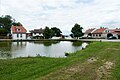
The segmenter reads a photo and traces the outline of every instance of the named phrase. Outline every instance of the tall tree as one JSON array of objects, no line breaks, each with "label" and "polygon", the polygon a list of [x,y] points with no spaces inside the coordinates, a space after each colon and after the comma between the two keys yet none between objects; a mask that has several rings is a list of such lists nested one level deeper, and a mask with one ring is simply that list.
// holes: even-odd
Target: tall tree
[{"label": "tall tree", "polygon": [[52,37],[52,33],[51,29],[48,29],[50,28],[46,26],[43,32],[43,34],[46,40],[47,39],[48,39]]},{"label": "tall tree", "polygon": [[62,32],[61,31],[59,28],[55,27],[54,27],[50,29],[53,31],[52,32],[52,36],[55,36],[60,37]]},{"label": "tall tree", "polygon": [[[0,17],[0,28],[3,29],[2,31],[5,30],[3,34],[5,34],[10,33],[10,29],[12,24],[14,20],[13,19],[10,15],[7,15]],[[1,33],[3,32],[0,32],[0,34]]]},{"label": "tall tree", "polygon": [[82,29],[83,29],[80,25],[76,23],[72,29],[71,32],[74,34],[72,35],[78,39],[78,37],[84,36],[83,35]]},{"label": "tall tree", "polygon": [[0,19],[0,34],[6,34],[6,35],[12,31],[10,30],[12,25],[17,26],[21,26],[23,25],[19,22],[15,22],[15,18],[14,20],[10,15],[4,15],[6,16],[1,16]]}]

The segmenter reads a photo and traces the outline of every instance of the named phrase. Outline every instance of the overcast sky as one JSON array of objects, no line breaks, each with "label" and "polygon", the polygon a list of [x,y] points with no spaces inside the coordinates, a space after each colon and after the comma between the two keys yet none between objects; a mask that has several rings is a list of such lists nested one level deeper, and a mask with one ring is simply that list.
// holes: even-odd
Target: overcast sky
[{"label": "overcast sky", "polygon": [[0,9],[1,15],[11,15],[14,19],[15,17],[16,21],[21,22],[28,31],[32,29],[39,28],[44,28],[45,26],[52,27],[56,27],[60,28],[63,32],[63,33],[67,33],[71,31],[71,29],[74,25],[76,23],[80,24],[84,29],[85,30],[89,28],[93,28],[94,27],[98,28],[101,26],[102,26],[110,28],[114,28],[116,27],[120,28],[120,0],[0,0]]}]

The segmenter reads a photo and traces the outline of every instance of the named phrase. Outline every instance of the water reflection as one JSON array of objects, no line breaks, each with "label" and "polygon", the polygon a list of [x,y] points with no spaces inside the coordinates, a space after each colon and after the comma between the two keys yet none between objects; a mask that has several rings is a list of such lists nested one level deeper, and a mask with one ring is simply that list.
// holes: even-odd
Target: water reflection
[{"label": "water reflection", "polygon": [[11,51],[11,43],[9,42],[1,42],[0,45],[0,58],[4,59],[7,58],[11,58],[11,53],[10,55]]},{"label": "water reflection", "polygon": [[82,44],[82,42],[74,42],[73,41],[72,46],[81,46]]},{"label": "water reflection", "polygon": [[39,41],[41,42],[3,42],[5,43],[1,42],[0,43],[0,57],[1,59],[8,58],[13,58],[22,57],[26,57],[30,56],[32,57],[39,56],[54,57],[65,57],[65,52],[74,52],[78,50],[81,50],[84,45],[82,42],[77,42],[61,41],[62,42],[57,41],[53,42],[54,41],[47,42],[49,41],[41,41],[43,42]]},{"label": "water reflection", "polygon": [[43,44],[45,46],[51,46],[52,44],[56,44],[61,42],[59,41],[36,41],[33,43],[38,44]]}]

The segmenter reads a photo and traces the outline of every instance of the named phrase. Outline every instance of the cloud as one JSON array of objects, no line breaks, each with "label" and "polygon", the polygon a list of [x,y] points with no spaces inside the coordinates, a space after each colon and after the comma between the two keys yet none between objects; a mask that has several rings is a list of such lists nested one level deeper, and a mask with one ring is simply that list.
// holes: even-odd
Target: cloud
[{"label": "cloud", "polygon": [[36,28],[44,28],[45,26],[54,27],[54,26],[58,27],[65,33],[70,33],[72,27],[73,27],[75,23],[79,23],[84,29],[85,30],[91,27],[107,26],[112,25],[110,24],[114,25],[113,22],[117,22],[117,25],[115,26],[119,27],[120,23],[120,1],[118,0],[28,0],[1,0],[1,9],[2,15],[8,14],[14,17],[16,20],[21,22],[28,30]]}]

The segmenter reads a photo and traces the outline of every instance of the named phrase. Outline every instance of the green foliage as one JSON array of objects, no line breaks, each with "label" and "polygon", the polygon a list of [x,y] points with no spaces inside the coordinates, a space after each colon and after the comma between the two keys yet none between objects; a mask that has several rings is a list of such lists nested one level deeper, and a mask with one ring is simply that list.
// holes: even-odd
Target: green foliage
[{"label": "green foliage", "polygon": [[73,42],[72,45],[78,47],[76,46],[81,46],[82,44],[82,42]]},{"label": "green foliage", "polygon": [[5,29],[4,28],[0,28],[0,35],[5,34],[7,33]]},{"label": "green foliage", "polygon": [[71,32],[73,33],[74,37],[78,37],[76,38],[83,36],[83,34],[82,29],[83,29],[80,25],[76,23],[72,29]]},{"label": "green foliage", "polygon": [[13,22],[12,25],[15,26],[24,26],[19,22]]},{"label": "green foliage", "polygon": [[53,27],[52,29],[51,27],[52,35],[53,36],[55,36],[60,37],[62,32],[61,31],[59,28]]},{"label": "green foliage", "polygon": [[8,15],[0,17],[0,26],[5,29],[5,34],[10,33],[10,29],[13,21],[12,22],[12,17]]},{"label": "green foliage", "polygon": [[46,26],[43,32],[43,34],[46,40],[47,39],[48,39],[52,37],[52,33],[51,29],[48,29],[50,28]]},{"label": "green foliage", "polygon": [[60,42],[58,41],[43,41],[43,45],[46,46],[51,46],[52,44],[56,44]]},{"label": "green foliage", "polygon": [[52,36],[60,37],[62,32],[61,31],[59,28],[54,27],[50,29],[50,28],[46,26],[43,32],[45,39],[48,39],[54,37]]}]

